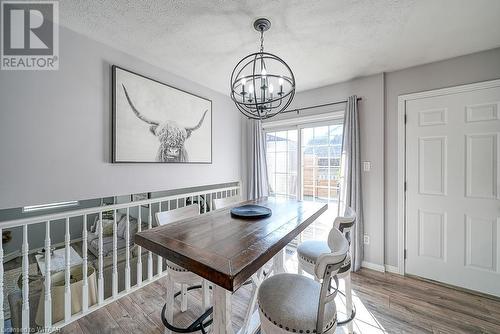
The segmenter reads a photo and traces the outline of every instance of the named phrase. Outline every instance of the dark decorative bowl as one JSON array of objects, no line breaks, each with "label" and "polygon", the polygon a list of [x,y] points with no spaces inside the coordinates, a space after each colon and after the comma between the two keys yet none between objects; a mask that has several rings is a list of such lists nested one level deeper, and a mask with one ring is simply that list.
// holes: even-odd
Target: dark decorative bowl
[{"label": "dark decorative bowl", "polygon": [[249,219],[258,219],[270,217],[272,215],[272,211],[268,208],[262,206],[249,204],[250,205],[245,205],[237,207],[231,208],[231,215],[234,217]]}]

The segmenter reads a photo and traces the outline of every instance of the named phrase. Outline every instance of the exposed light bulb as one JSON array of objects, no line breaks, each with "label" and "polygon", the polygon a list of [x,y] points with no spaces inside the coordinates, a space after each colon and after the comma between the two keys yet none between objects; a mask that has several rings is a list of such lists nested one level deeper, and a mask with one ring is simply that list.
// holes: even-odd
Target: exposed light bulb
[{"label": "exposed light bulb", "polygon": [[265,78],[267,74],[267,72],[265,68],[262,68],[261,72],[261,76],[263,76]]},{"label": "exposed light bulb", "polygon": [[268,90],[270,91],[268,92],[272,94],[274,90],[274,88],[272,84],[270,84]]},{"label": "exposed light bulb", "polygon": [[244,78],[241,79],[241,83],[244,87],[246,83],[246,79]]},{"label": "exposed light bulb", "polygon": [[284,80],[281,76],[278,81],[280,86],[283,86]]},{"label": "exposed light bulb", "polygon": [[250,84],[249,88],[249,92],[251,95],[254,91],[254,87],[253,84]]}]

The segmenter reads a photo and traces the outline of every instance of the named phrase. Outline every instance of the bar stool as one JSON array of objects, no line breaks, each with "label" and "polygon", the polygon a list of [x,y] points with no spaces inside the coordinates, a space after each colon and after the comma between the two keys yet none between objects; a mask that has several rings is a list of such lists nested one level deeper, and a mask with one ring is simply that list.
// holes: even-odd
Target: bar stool
[{"label": "bar stool", "polygon": [[[337,324],[337,314],[334,300],[338,290],[338,283],[335,276],[347,257],[349,245],[343,234],[334,227],[329,234],[328,243],[331,248],[330,252],[319,256],[314,267],[314,274],[320,278],[319,282],[301,275],[287,273],[274,275],[262,282],[258,292],[258,305],[262,331],[266,334],[311,333],[318,333],[331,334],[335,332]],[[332,278],[336,283],[337,287],[330,292]]]},{"label": "bar stool", "polygon": [[[210,307],[210,295],[208,282],[197,275],[166,259],[167,275],[167,293],[166,302],[162,314],[165,318],[166,322],[165,334],[171,334],[173,329],[175,331],[190,332],[182,328],[176,328],[172,324],[173,320],[174,300],[179,293],[175,293],[175,284],[181,284],[181,289],[180,293],[181,297],[181,312],[187,311],[187,291],[193,289],[201,287],[203,292],[202,295],[202,306],[205,313],[189,327],[193,327],[193,330],[200,330],[200,323],[202,327],[203,320],[212,312],[208,312]],[[180,208],[156,213],[156,218],[158,225],[166,225],[180,220],[198,216],[200,212],[198,204],[194,204]]]},{"label": "bar stool", "polygon": [[[320,240],[310,240],[302,243],[297,247],[298,263],[298,273],[302,274],[304,270],[306,272],[314,277],[318,280],[319,278],[315,273],[315,266],[318,259],[322,254],[331,252],[331,246],[329,240],[328,242]],[[352,321],[355,315],[355,311],[353,310],[351,280],[351,258],[350,253],[348,253],[345,261],[335,276],[339,279],[344,279],[345,285],[346,309],[349,316],[347,320],[338,322],[339,325],[347,324],[348,330],[349,333],[353,333],[353,328]],[[348,206],[344,216],[340,216],[335,219],[334,224],[345,237],[351,245],[351,231],[356,221],[357,216],[355,211]]]}]

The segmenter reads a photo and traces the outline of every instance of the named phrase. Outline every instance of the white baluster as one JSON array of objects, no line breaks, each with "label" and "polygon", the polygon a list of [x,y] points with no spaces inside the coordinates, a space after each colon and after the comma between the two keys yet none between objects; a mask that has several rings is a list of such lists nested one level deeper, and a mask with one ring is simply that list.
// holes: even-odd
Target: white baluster
[{"label": "white baluster", "polygon": [[104,300],[104,290],[103,267],[103,244],[102,221],[102,212],[99,213],[98,228],[97,226],[98,234],[98,268],[99,266],[98,271],[99,271],[98,276],[98,305],[101,305]]},{"label": "white baluster", "polygon": [[[152,252],[150,251],[148,251],[148,279],[151,280],[153,276],[153,265]],[[152,227],[152,215],[151,213],[152,203],[149,204],[148,217],[148,229],[151,229]]]},{"label": "white baluster", "polygon": [[29,329],[30,320],[29,305],[29,263],[28,254],[29,250],[28,239],[28,226],[24,224],[23,229],[23,243],[22,250],[23,280],[23,288],[22,317],[22,326],[23,332],[27,332]]},{"label": "white baluster", "polygon": [[84,215],[83,219],[82,242],[83,267],[82,270],[83,274],[82,297],[82,311],[85,313],[88,309],[89,304],[88,299],[88,291],[89,293],[88,286],[88,265],[87,242],[88,235],[87,228],[87,215]]},{"label": "white baluster", "polygon": [[[3,293],[4,285],[4,275],[3,260],[4,254],[2,242],[0,242],[0,303],[1,307],[0,314],[0,333],[4,333],[4,316],[3,303],[4,297]],[[2,235],[2,230],[0,227],[0,235]]]},{"label": "white baluster", "polygon": [[113,210],[113,260],[112,281],[112,296],[115,297],[118,293],[118,282],[117,261],[117,214],[116,210]]},{"label": "white baluster", "polygon": [[65,310],[65,322],[69,321],[71,317],[71,274],[70,270],[71,266],[70,267],[71,262],[70,243],[69,217],[66,218],[65,249],[65,306],[64,304]]},{"label": "white baluster", "polygon": [[[138,255],[137,264],[137,284],[139,287],[142,283],[142,247],[138,245],[137,250]],[[141,207],[139,204],[138,209],[138,232],[142,232],[142,222]]]},{"label": "white baluster", "polygon": [[184,197],[184,208],[187,204],[187,199],[188,198]]},{"label": "white baluster", "polygon": [[44,325],[46,330],[48,331],[52,325],[52,312],[51,289],[51,250],[50,225],[50,221],[47,221],[46,224],[45,249],[45,254],[44,258],[45,262],[45,282],[44,305]]},{"label": "white baluster", "polygon": [[129,217],[130,217],[129,207],[127,207],[126,212],[126,221],[125,240],[126,244],[125,248],[126,254],[125,275],[125,290],[128,291],[130,290],[130,237],[130,221]]},{"label": "white baluster", "polygon": [[[159,254],[157,257],[157,270],[158,274],[161,274],[163,270],[163,263],[162,258]],[[160,201],[158,204],[159,212],[162,212],[162,204]]]}]

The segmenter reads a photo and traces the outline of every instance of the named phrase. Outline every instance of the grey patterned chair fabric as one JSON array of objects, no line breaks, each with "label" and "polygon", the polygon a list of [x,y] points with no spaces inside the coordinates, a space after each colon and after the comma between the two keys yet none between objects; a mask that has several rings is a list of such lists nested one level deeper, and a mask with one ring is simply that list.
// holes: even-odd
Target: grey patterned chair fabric
[{"label": "grey patterned chair fabric", "polygon": [[316,275],[322,279],[321,283],[306,277],[294,274],[281,274],[275,275],[263,281],[258,292],[259,313],[265,334],[292,332],[290,333],[333,333],[337,325],[335,300],[336,290],[331,294],[329,290],[332,278],[340,268],[347,255],[349,245],[343,234],[336,229],[332,229],[330,236],[332,247],[330,252],[319,256],[315,268]]},{"label": "grey patterned chair fabric", "polygon": [[[328,240],[329,241],[317,240],[309,240],[302,243],[297,247],[297,254],[299,262],[299,268],[314,276],[314,267],[319,257],[323,254],[331,252],[333,240],[330,240],[331,231]],[[345,215],[337,217],[334,222],[334,229],[340,230],[346,237],[350,245],[349,233],[356,220],[356,214],[352,208],[348,207],[346,210]],[[341,272],[349,270],[351,262],[350,260],[350,256],[348,255],[340,271]]]},{"label": "grey patterned chair fabric", "polygon": [[[306,277],[288,273],[283,274],[279,274],[263,281],[258,293],[259,309],[269,321],[278,327],[294,333],[312,333],[316,332],[316,328],[318,304],[320,298],[321,284]],[[324,331],[328,330],[335,324],[336,318],[336,310],[335,303],[330,303],[325,307],[324,326]]]}]

